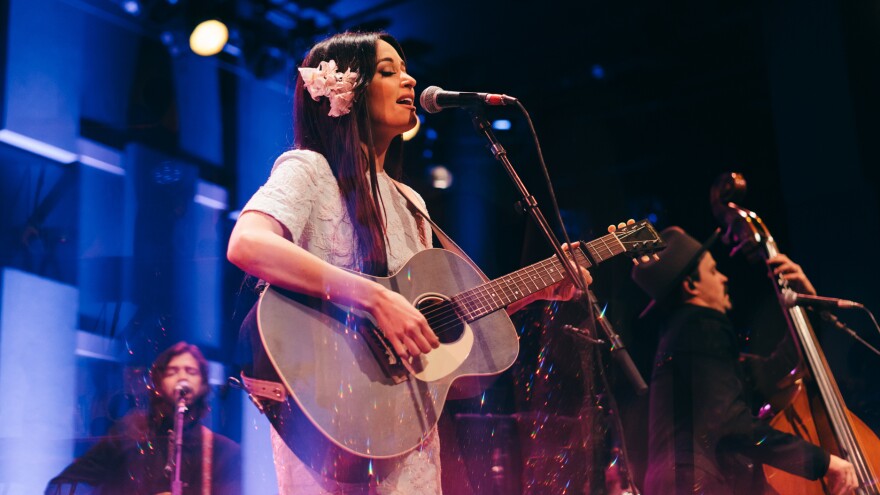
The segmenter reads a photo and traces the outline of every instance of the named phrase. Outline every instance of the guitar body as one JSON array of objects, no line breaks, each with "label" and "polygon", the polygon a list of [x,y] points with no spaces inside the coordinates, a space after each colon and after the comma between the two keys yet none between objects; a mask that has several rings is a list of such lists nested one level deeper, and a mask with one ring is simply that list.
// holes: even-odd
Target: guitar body
[{"label": "guitar body", "polygon": [[[415,254],[397,273],[387,278],[362,275],[407,298],[424,316],[441,343],[439,348],[408,361],[402,361],[364,312],[338,306],[325,299],[305,296],[269,286],[243,324],[252,345],[263,348],[254,354],[256,379],[280,380],[291,396],[285,402],[259,401],[275,429],[298,458],[324,476],[345,483],[361,483],[380,477],[394,469],[404,455],[423,444],[436,426],[451,388],[460,396],[473,392],[481,377],[495,376],[512,366],[519,352],[519,337],[504,307],[567,278],[565,267],[555,257],[534,264],[489,282],[457,254],[441,249],[428,249]],[[584,268],[626,252],[634,256],[652,255],[666,246],[650,222],[643,220],[573,249],[567,255]],[[270,373],[266,361],[270,362],[275,374]]]},{"label": "guitar body", "polygon": [[[505,310],[497,310],[467,324],[449,307],[438,309],[445,315],[431,325],[442,341],[440,347],[423,356],[407,368],[382,365],[391,356],[383,354],[382,347],[370,343],[376,330],[367,318],[323,300],[286,292],[271,287],[263,293],[258,304],[257,319],[259,334],[268,357],[291,396],[286,403],[272,407],[269,416],[274,426],[298,457],[326,476],[345,482],[364,481],[382,465],[392,466],[403,455],[419,446],[436,426],[451,385],[459,377],[497,375],[511,366],[518,355],[518,335]],[[443,249],[429,249],[416,254],[399,272],[389,277],[367,277],[404,296],[417,306],[422,302],[443,300],[485,282],[465,260]],[[453,317],[459,325],[445,325]]]}]

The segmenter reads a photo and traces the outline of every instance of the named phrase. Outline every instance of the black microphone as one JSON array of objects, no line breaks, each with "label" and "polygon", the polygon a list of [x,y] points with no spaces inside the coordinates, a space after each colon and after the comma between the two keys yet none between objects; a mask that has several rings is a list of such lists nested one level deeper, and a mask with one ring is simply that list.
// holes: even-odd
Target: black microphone
[{"label": "black microphone", "polygon": [[183,379],[179,381],[175,387],[175,390],[178,394],[179,397],[183,397],[191,393],[192,389],[190,384],[187,380]]},{"label": "black microphone", "polygon": [[782,299],[783,303],[786,307],[799,306],[808,306],[816,308],[863,308],[862,304],[853,301],[842,299],[801,294],[785,288],[782,292]]},{"label": "black microphone", "polygon": [[516,104],[517,99],[503,94],[446,91],[436,86],[429,86],[422,93],[420,97],[420,103],[423,109],[429,113],[437,113],[446,108],[476,106],[484,105],[495,106]]}]

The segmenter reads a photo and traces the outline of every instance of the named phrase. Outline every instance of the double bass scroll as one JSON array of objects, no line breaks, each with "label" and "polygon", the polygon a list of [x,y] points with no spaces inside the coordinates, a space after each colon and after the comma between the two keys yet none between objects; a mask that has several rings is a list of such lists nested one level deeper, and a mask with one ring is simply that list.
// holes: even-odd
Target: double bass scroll
[{"label": "double bass scroll", "polygon": [[[804,309],[798,306],[782,307],[786,322],[800,357],[802,379],[792,400],[774,416],[771,425],[778,430],[797,435],[848,461],[854,466],[859,482],[859,494],[880,494],[880,488],[877,484],[880,471],[880,439],[860,420],[848,410]],[[711,189],[710,198],[713,214],[725,230],[723,241],[732,246],[731,255],[740,252],[756,255],[766,261],[779,253],[775,240],[759,216],[735,203],[746,194],[746,181],[740,173],[729,173],[719,177]],[[825,494],[830,492],[821,480],[810,481],[765,465],[765,474],[771,487],[781,494]],[[781,298],[783,291],[788,289],[788,282],[780,275],[772,276],[777,296]]]}]

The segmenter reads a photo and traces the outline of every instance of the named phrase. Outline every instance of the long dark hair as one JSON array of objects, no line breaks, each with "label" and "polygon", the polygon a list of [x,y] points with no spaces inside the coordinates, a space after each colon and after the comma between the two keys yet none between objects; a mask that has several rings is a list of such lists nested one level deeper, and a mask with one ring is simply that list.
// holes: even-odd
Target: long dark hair
[{"label": "long dark hair", "polygon": [[[354,100],[350,113],[339,117],[329,117],[330,101],[323,97],[316,102],[308,95],[301,78],[297,78],[294,99],[294,144],[296,149],[305,149],[321,153],[328,161],[337,181],[354,229],[359,254],[358,269],[366,274],[387,275],[387,241],[380,215],[381,201],[378,189],[376,165],[373,153],[374,144],[366,95],[366,91],[376,72],[377,40],[383,40],[392,45],[404,61],[403,49],[393,37],[385,33],[361,33],[345,32],[323,40],[313,47],[303,61],[301,67],[317,67],[321,61],[335,60],[339,69],[344,72],[347,68],[358,72],[359,77],[354,89]],[[402,159],[402,137],[396,136],[386,152],[385,171],[396,179],[400,174]],[[365,143],[370,153],[363,152],[361,143]],[[369,181],[364,173],[369,172]]]}]

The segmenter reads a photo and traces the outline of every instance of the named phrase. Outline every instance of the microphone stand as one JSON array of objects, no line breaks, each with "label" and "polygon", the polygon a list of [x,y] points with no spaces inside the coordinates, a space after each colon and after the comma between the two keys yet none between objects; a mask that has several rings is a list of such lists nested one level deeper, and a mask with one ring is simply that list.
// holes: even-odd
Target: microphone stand
[{"label": "microphone stand", "polygon": [[[819,313],[820,317],[826,322],[830,324],[835,328],[844,332],[869,349],[876,355],[880,356],[880,351],[862,338],[853,329],[837,318],[834,314],[827,310],[821,310]],[[874,316],[871,314],[872,320]]]},{"label": "microphone stand", "polygon": [[589,290],[588,295],[593,311],[594,315],[599,315],[594,320],[607,336],[611,345],[611,354],[626,376],[634,388],[637,395],[644,395],[648,390],[648,386],[641,375],[625,348],[624,344],[619,335],[614,330],[611,324],[608,320],[602,313],[595,295]]},{"label": "microphone stand", "polygon": [[[516,172],[507,156],[507,152],[495,136],[491,128],[491,124],[485,118],[479,108],[471,108],[470,112],[474,128],[486,137],[490,144],[489,148],[496,160],[502,163],[512,181],[519,191],[522,199],[518,203],[521,209],[529,214],[545,238],[553,248],[556,256],[577,288],[589,299],[589,303],[584,305],[589,313],[595,313],[595,299],[578,270],[571,266],[570,260],[566,257],[557,239],[540,209],[534,196],[530,195],[524,184]],[[640,395],[647,390],[647,386],[639,373],[627,351],[619,335],[615,333],[613,327],[603,318],[599,318],[600,326],[606,334],[608,340],[611,344],[611,354],[622,368],[633,386]],[[573,262],[577,263],[576,257],[572,257]]]},{"label": "microphone stand", "polygon": [[[177,403],[174,424],[174,431],[173,435],[174,441],[174,453],[173,457],[174,467],[174,476],[171,483],[171,495],[182,495],[183,484],[181,480],[182,449],[183,439],[183,430],[184,416],[187,410],[185,399],[185,394],[182,390]],[[169,454],[169,462],[171,462],[171,457]]]}]

